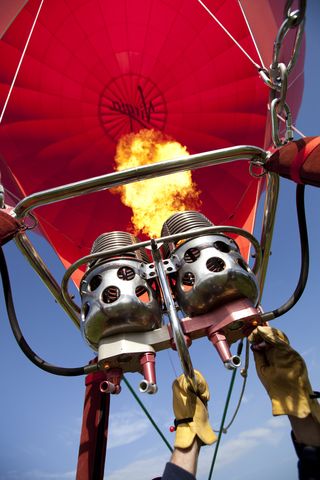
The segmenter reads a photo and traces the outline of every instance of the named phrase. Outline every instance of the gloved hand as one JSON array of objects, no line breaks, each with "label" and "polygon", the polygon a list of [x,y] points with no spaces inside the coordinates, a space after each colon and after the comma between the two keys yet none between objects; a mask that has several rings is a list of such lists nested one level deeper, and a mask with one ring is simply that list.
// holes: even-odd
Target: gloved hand
[{"label": "gloved hand", "polygon": [[182,375],[173,382],[173,408],[176,420],[191,418],[192,420],[188,422],[178,424],[176,430],[176,434],[174,446],[180,448],[185,449],[191,446],[197,435],[204,444],[212,444],[217,438],[213,431],[208,419],[208,413],[206,405],[210,397],[209,388],[206,381],[199,371],[195,371],[195,375],[197,382],[197,394],[192,391],[184,375]]},{"label": "gloved hand", "polygon": [[258,326],[249,337],[249,340],[252,344],[257,373],[271,400],[272,404],[272,411],[273,415],[289,415],[301,418],[306,418],[310,413],[316,421],[320,422],[320,406],[317,400],[309,398],[313,391],[309,379],[306,365],[302,357],[291,347],[288,339],[284,333],[277,329],[266,326]]}]

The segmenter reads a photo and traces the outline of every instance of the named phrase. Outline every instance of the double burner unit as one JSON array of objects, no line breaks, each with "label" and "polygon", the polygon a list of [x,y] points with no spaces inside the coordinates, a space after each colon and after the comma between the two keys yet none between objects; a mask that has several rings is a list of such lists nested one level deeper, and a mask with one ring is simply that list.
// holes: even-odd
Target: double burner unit
[{"label": "double burner unit", "polygon": [[[122,371],[141,371],[144,378],[140,385],[140,391],[153,393],[157,390],[155,372],[155,352],[169,346],[175,348],[176,339],[170,323],[165,323],[166,317],[174,316],[180,325],[187,345],[195,338],[207,335],[214,345],[227,368],[237,368],[240,364],[240,359],[230,353],[229,345],[246,334],[246,329],[254,327],[257,322],[258,312],[255,308],[259,297],[259,290],[255,276],[243,258],[235,241],[224,234],[196,233],[210,228],[214,225],[201,213],[193,211],[175,213],[164,223],[161,234],[163,244],[154,243],[149,252],[135,236],[125,232],[111,232],[100,235],[94,243],[92,253],[105,252],[104,256],[91,260],[81,282],[80,291],[82,301],[81,314],[81,327],[85,339],[94,350],[98,350],[98,363],[114,381],[102,383],[105,391],[118,392]],[[176,239],[180,234],[193,231],[190,238]]]},{"label": "double burner unit", "polygon": [[[119,393],[122,374],[126,372],[141,372],[143,376],[140,386],[141,391],[152,393],[156,391],[155,353],[163,349],[176,348],[184,374],[192,387],[196,389],[194,371],[188,347],[193,340],[207,336],[215,346],[224,364],[230,369],[240,366],[240,358],[231,354],[229,345],[247,335],[258,324],[271,319],[288,310],[287,306],[271,312],[260,313],[258,306],[267,268],[278,195],[279,180],[275,174],[267,173],[266,195],[260,242],[248,231],[235,226],[215,226],[199,212],[180,212],[170,217],[163,226],[161,238],[142,242],[126,232],[113,232],[100,235],[94,244],[92,253],[75,261],[66,271],[59,285],[30,241],[25,231],[27,217],[35,208],[142,180],[237,161],[250,162],[250,167],[265,165],[269,153],[255,146],[242,145],[235,147],[201,153],[102,175],[35,193],[22,199],[13,210],[9,208],[2,209],[2,243],[14,236],[17,245],[67,314],[82,331],[88,343],[98,354],[97,362],[76,368],[67,368],[55,366],[38,357],[29,346],[25,344],[24,352],[38,367],[55,374],[73,376],[99,372],[103,380],[101,387],[103,391]],[[236,243],[228,234],[241,236],[250,242],[255,251],[255,260],[251,270],[242,257]],[[68,290],[68,284],[73,274],[83,265],[88,266],[80,284],[81,306],[76,303]],[[15,318],[11,316],[12,328],[19,343],[20,331]]]}]

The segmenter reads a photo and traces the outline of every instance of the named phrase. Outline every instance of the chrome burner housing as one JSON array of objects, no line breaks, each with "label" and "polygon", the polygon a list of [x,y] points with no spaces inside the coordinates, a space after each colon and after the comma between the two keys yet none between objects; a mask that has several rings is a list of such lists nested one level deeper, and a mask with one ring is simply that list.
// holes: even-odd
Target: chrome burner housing
[{"label": "chrome burner housing", "polygon": [[[161,311],[156,284],[151,280],[145,280],[144,266],[150,261],[145,249],[140,249],[135,252],[121,255],[117,257],[113,256],[96,261],[91,263],[87,272],[81,281],[80,292],[82,300],[81,319],[81,326],[84,337],[93,349],[97,349],[99,342],[102,338],[124,332],[135,332],[152,330],[161,326]],[[108,234],[104,234],[97,239],[93,246],[94,252],[126,245],[131,245],[138,242],[136,238],[125,232],[112,232]]]},{"label": "chrome burner housing", "polygon": [[[166,254],[179,265],[179,270],[172,279],[172,289],[179,306],[187,315],[191,316],[204,314],[225,303],[241,298],[249,298],[255,305],[258,299],[259,291],[257,281],[249,266],[244,260],[235,241],[223,234],[210,234],[194,238],[175,245],[168,243],[164,250]],[[162,234],[172,234],[213,225],[208,219],[198,212],[182,212],[174,215],[167,220],[162,230]]]}]

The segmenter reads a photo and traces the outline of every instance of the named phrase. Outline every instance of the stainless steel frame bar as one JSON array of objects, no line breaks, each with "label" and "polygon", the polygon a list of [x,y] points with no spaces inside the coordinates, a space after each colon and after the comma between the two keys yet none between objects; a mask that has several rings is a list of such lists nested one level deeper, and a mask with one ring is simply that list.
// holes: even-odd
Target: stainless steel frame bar
[{"label": "stainless steel frame bar", "polygon": [[279,192],[279,176],[274,173],[267,173],[267,184],[265,201],[264,206],[264,212],[260,244],[262,248],[262,260],[261,267],[257,276],[260,290],[259,302],[261,301],[267,270],[271,249],[271,245],[273,236]]},{"label": "stainless steel frame bar", "polygon": [[80,308],[75,303],[71,306],[65,300],[62,293],[61,288],[34,247],[25,233],[19,233],[15,238],[16,244],[28,261],[34,270],[35,270],[56,300],[65,311],[75,324],[78,327],[80,327]]},{"label": "stainless steel frame bar", "polygon": [[156,242],[152,239],[151,249],[153,260],[154,260],[155,268],[163,295],[163,299],[167,310],[172,331],[173,338],[180,360],[184,374],[194,392],[197,392],[197,384],[193,367],[187,344],[185,338],[180,321],[178,317],[167,279],[164,269],[161,256]]},{"label": "stainless steel frame bar", "polygon": [[117,186],[154,177],[163,176],[182,171],[191,170],[224,163],[232,162],[236,160],[249,160],[258,159],[263,163],[267,156],[267,152],[258,147],[244,145],[201,153],[153,164],[111,173],[39,192],[26,197],[17,204],[14,210],[16,217],[20,219],[25,217],[30,211],[37,207],[90,193],[112,188]]}]

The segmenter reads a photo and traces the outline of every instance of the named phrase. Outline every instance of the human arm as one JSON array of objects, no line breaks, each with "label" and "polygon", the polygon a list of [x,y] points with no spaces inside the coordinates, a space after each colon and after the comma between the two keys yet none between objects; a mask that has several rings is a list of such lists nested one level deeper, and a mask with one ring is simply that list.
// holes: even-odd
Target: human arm
[{"label": "human arm", "polygon": [[217,437],[213,431],[208,418],[207,403],[210,397],[209,389],[206,381],[199,371],[195,371],[197,386],[197,392],[193,391],[184,375],[182,375],[175,380],[173,384],[173,408],[175,416],[176,432],[174,446],[174,450],[169,463],[166,466],[162,479],[165,480],[194,480],[197,468],[197,463],[201,445],[214,443]]},{"label": "human arm", "polygon": [[292,437],[296,452],[299,458],[298,468],[300,480],[311,480],[320,479],[320,406],[313,394],[306,365],[301,355],[292,348],[286,335],[279,330],[268,326],[263,326],[256,329],[249,337],[254,355],[257,373],[271,400],[273,415],[287,415],[292,427]]},{"label": "human arm", "polygon": [[197,469],[198,458],[201,446],[201,443],[198,438],[195,438],[191,446],[185,449],[181,449],[176,447],[173,452],[169,463],[167,464],[162,477],[162,480],[195,480],[195,477]]},{"label": "human arm", "polygon": [[188,472],[195,476],[196,475],[198,459],[199,453],[200,453],[201,443],[197,436],[190,447],[186,449],[175,448],[171,457],[170,462],[182,468]]}]

